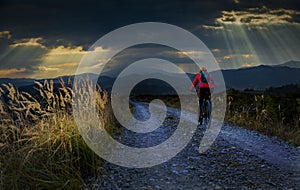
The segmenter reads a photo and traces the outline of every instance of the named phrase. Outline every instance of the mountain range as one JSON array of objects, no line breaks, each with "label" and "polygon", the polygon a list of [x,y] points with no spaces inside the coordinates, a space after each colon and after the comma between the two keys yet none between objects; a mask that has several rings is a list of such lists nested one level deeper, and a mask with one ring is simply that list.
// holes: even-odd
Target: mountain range
[{"label": "mountain range", "polygon": [[300,68],[300,61],[295,61],[291,60],[293,61],[289,61],[285,63],[278,65],[273,66],[275,67],[285,67],[283,66],[294,68]]},{"label": "mountain range", "polygon": [[253,89],[261,90],[265,89],[269,87],[278,87],[290,84],[300,84],[300,62],[297,62],[296,67],[286,66],[289,64],[284,64],[276,66],[269,66],[263,65],[255,67],[237,69],[233,70],[223,70],[222,72],[225,82],[227,89],[232,88],[240,90],[252,88]]},{"label": "mountain range", "polygon": [[[227,89],[234,89],[241,90],[248,89],[263,90],[270,87],[278,87],[291,84],[300,84],[300,61],[291,61],[280,65],[275,65],[270,66],[266,65],[262,65],[254,67],[250,67],[237,69],[226,70],[222,70],[223,75],[225,83]],[[151,79],[141,82],[144,84],[138,84],[134,89],[134,91],[144,91],[144,93],[155,93],[159,90],[161,92],[168,94],[173,94],[174,92],[173,88],[168,84],[155,79]],[[12,79],[8,78],[0,78],[0,84],[7,83],[12,83],[13,85],[21,90],[28,89],[28,87],[34,85],[35,79],[23,78]],[[98,83],[106,90],[110,91],[115,79],[107,76],[102,76],[98,78]],[[71,81],[75,76],[62,76],[57,78],[53,78],[54,83],[59,83],[59,78],[61,78],[66,81],[71,77]],[[192,81],[195,75],[195,74],[187,73]],[[97,75],[93,74],[88,74],[92,77],[97,77]],[[41,82],[45,79],[37,81]],[[211,73],[214,75],[214,72]]]}]

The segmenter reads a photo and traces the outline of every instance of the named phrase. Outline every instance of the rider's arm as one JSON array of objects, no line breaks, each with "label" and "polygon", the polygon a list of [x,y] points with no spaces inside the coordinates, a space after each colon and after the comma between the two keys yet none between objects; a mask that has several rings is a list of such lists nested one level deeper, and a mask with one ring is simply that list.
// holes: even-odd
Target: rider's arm
[{"label": "rider's arm", "polygon": [[200,80],[200,74],[197,74],[194,79],[191,86],[190,87],[191,92],[192,91],[196,85]]},{"label": "rider's arm", "polygon": [[212,76],[213,75],[209,74],[209,86],[211,89],[215,87],[214,81]]}]

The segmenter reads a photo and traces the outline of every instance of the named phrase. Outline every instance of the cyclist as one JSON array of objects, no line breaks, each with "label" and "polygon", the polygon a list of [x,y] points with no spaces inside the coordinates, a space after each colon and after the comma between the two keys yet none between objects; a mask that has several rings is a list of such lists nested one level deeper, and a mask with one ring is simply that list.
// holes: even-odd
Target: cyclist
[{"label": "cyclist", "polygon": [[204,67],[201,67],[199,71],[199,73],[197,73],[190,88],[191,91],[194,91],[193,90],[197,84],[198,83],[197,93],[199,101],[199,107],[198,124],[199,122],[201,126],[202,124],[202,108],[203,100],[206,98],[210,98],[211,94],[211,92],[214,88],[214,83],[213,78],[211,74],[206,71],[208,70]]}]

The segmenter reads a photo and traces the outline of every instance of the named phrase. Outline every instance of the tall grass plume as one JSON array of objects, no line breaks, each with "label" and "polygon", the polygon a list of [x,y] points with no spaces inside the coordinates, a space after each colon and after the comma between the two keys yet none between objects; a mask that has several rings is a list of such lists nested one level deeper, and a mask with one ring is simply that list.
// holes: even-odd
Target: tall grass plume
[{"label": "tall grass plume", "polygon": [[[73,93],[70,80],[66,83],[61,79],[58,87],[56,87],[53,81],[35,82],[35,89],[36,93],[32,94],[24,91],[22,93],[11,84],[3,84],[0,90],[0,170],[0,189],[82,189],[87,187],[86,182],[88,178],[96,177],[101,169],[103,162],[86,144],[77,129],[72,113],[72,99]],[[102,91],[100,87],[97,87],[95,99],[98,111],[102,119],[101,122],[110,127],[114,127],[115,123],[112,113],[107,92]]]}]

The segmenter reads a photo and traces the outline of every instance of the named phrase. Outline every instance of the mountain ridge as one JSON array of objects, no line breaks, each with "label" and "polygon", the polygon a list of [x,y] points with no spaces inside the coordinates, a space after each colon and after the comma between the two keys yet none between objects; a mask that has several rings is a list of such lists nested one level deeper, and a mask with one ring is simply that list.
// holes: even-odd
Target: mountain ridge
[{"label": "mountain ridge", "polygon": [[[231,89],[231,88],[239,90],[250,89],[262,90],[266,89],[270,87],[278,87],[291,84],[300,84],[300,61],[290,61],[279,65],[261,65],[253,67],[246,67],[235,69],[221,70],[225,83],[227,89]],[[12,78],[0,78],[0,84],[7,83],[11,83],[17,88],[25,89],[28,86],[34,85],[34,81],[42,82],[44,80],[54,80],[55,83],[58,83],[60,78],[67,82],[69,77],[73,81],[74,75],[68,76],[62,76],[53,78],[45,79],[19,78],[14,79]],[[108,76],[102,76],[98,78],[98,82],[105,90],[111,90],[111,87],[116,78]],[[87,74],[82,74],[94,79],[99,76],[92,73],[85,73]],[[149,81],[150,86],[156,85],[160,85],[158,81],[154,83]],[[187,74],[192,81],[195,74],[188,73]],[[218,71],[212,71],[211,73],[213,74]],[[160,87],[165,88],[165,84]]]}]

